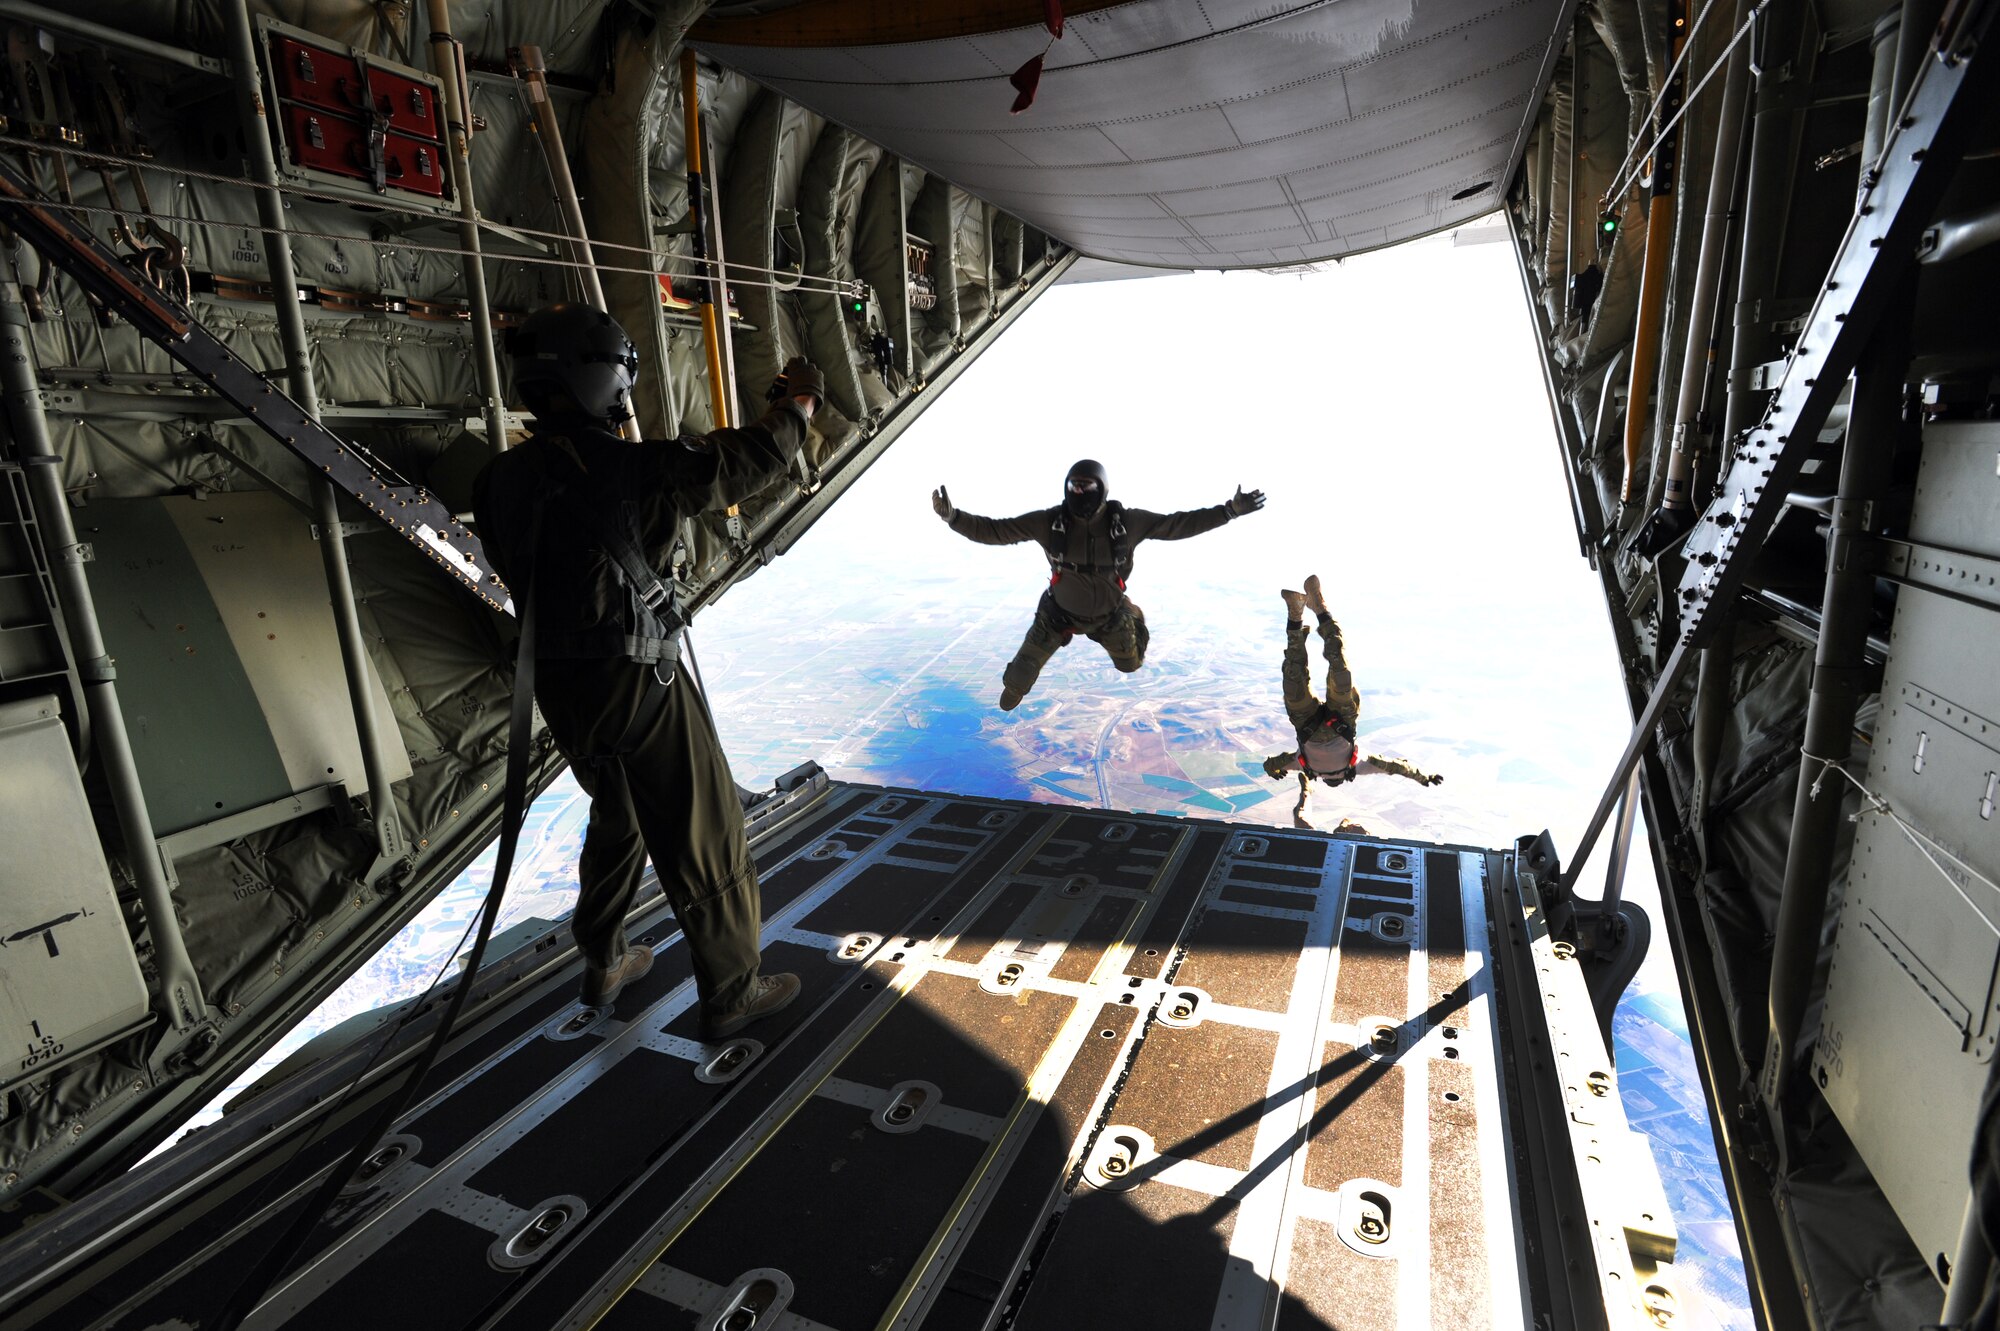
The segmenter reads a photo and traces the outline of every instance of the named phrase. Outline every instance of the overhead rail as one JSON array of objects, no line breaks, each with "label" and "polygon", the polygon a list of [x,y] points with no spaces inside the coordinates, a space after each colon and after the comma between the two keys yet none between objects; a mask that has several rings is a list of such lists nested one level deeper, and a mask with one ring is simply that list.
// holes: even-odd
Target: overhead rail
[{"label": "overhead rail", "polygon": [[48,201],[11,165],[0,161],[0,216],[49,261],[64,270],[88,293],[197,375],[220,396],[236,405],[251,422],[417,548],[492,608],[512,614],[512,598],[485,556],[478,538],[425,488],[410,483],[354,445],[340,439],[199,324],[188,311],[125,265],[114,251]]},{"label": "overhead rail", "polygon": [[1733,604],[1753,556],[1762,548],[1828,416],[1893,296],[1912,278],[1919,242],[1958,166],[1968,136],[1992,105],[1999,62],[1989,43],[1999,4],[1955,10],[1953,26],[1935,36],[1919,77],[1883,149],[1876,176],[1858,206],[1760,424],[1736,445],[1732,462],[1681,551],[1687,562],[1679,590],[1682,630],[1565,872],[1564,887],[1572,890],[1583,865],[1614,810],[1664,710],[1720,619],[1710,609]]}]

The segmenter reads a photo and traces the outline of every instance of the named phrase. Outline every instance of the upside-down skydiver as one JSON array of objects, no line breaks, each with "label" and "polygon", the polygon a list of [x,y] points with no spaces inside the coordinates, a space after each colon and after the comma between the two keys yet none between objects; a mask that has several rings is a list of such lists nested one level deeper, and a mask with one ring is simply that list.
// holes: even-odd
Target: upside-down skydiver
[{"label": "upside-down skydiver", "polygon": [[[1336,787],[1371,773],[1401,776],[1431,787],[1442,782],[1442,775],[1427,774],[1408,762],[1375,754],[1362,759],[1355,740],[1361,698],[1344,655],[1341,631],[1327,608],[1317,574],[1306,579],[1304,591],[1281,591],[1287,610],[1287,640],[1282,669],[1283,696],[1288,718],[1297,734],[1299,748],[1265,758],[1263,768],[1274,781],[1296,775],[1301,789],[1293,814],[1302,818],[1313,778]],[[1315,611],[1327,668],[1325,702],[1314,697],[1308,677],[1306,647],[1308,632],[1302,617],[1307,606]]]},{"label": "upside-down skydiver", "polygon": [[943,485],[931,496],[934,510],[954,531],[979,544],[1004,545],[1032,541],[1041,546],[1051,566],[1051,576],[1020,649],[1003,672],[999,708],[1012,711],[1028,694],[1049,658],[1080,633],[1104,647],[1116,669],[1130,674],[1143,666],[1149,635],[1142,610],[1125,595],[1134,546],[1147,539],[1176,540],[1198,535],[1265,506],[1262,491],[1238,489],[1228,501],[1211,507],[1168,514],[1130,508],[1108,498],[1108,481],[1102,464],[1085,458],[1068,470],[1062,504],[1009,519],[984,518],[954,508]]}]

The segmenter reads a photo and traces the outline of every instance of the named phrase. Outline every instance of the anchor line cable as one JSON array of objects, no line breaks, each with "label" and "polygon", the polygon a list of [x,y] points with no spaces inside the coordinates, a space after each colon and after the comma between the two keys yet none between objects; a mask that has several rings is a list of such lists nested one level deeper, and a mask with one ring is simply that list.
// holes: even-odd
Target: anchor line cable
[{"label": "anchor line cable", "polygon": [[[411,1107],[454,1031],[482,967],[510,881],[531,798],[530,764],[535,732],[534,691],[536,655],[536,569],[531,559],[520,601],[501,819],[493,878],[466,930],[474,939],[464,958],[461,976],[444,1003],[436,1027],[416,1050],[415,1057],[338,1163],[323,1175],[300,1212],[269,1245],[226,1298],[211,1331],[237,1331],[286,1275],[286,1270],[383,1138]],[[538,503],[529,524],[527,549],[538,549],[545,513]],[[438,972],[440,977],[458,955],[456,946]],[[343,1102],[361,1082],[357,1077],[342,1095]]]},{"label": "anchor line cable", "polygon": [[[341,243],[366,245],[388,251],[408,251],[466,258],[475,257],[472,250],[457,246],[384,239],[287,226],[277,232],[289,238],[325,240]],[[271,230],[255,223],[198,218],[182,214],[155,213],[148,216],[155,220],[216,230],[267,232]],[[572,269],[584,267],[581,261],[554,256],[508,255],[501,259],[487,253],[475,256],[493,262],[532,264]],[[108,206],[41,200],[35,206],[85,215],[123,216],[126,211]],[[656,269],[596,263],[598,271],[650,277],[672,276]],[[730,277],[729,285],[786,291],[799,289],[795,284],[744,281]],[[804,294],[846,296],[855,290],[851,284],[836,289],[812,290]]]},{"label": "anchor line cable", "polygon": [[[1735,48],[1755,27],[1770,0],[1760,0],[1700,79],[1682,100],[1682,104],[1648,141],[1636,138],[1614,174],[1615,184],[1600,196],[1600,207],[1608,209],[1612,201],[1621,197],[1637,179],[1640,166],[1649,159],[1695,103],[1712,78],[1727,64]],[[1646,121],[1655,119],[1680,64],[1692,51],[1695,32],[1716,1],[1708,0],[1683,44],[1681,56],[1675,62],[1662,89],[1646,112]]]},{"label": "anchor line cable", "polygon": [[[0,146],[74,157],[87,169],[120,167],[146,169],[241,190],[264,189],[238,178],[188,167],[166,166],[149,159],[125,157],[71,145],[0,135]],[[816,283],[806,294],[852,295],[857,281],[727,260],[718,266],[755,276],[782,277],[790,281],[761,283],[724,275],[731,285],[794,290]],[[91,210],[122,218],[128,215],[227,230],[266,230],[261,225],[50,200],[45,205],[80,211]],[[474,252],[460,247],[286,228],[287,235],[470,257]],[[483,218],[477,223],[482,233],[501,238],[521,236],[567,245],[577,240],[564,233],[522,226],[503,226]],[[282,182],[270,188],[308,202],[353,206],[355,198]],[[549,256],[504,255],[482,252],[477,257],[494,263],[536,263],[579,268],[581,262]],[[427,210],[388,199],[367,206],[422,221],[446,220]],[[591,248],[622,251],[655,259],[658,253],[648,247],[591,238]],[[679,254],[668,256],[677,264],[714,269],[719,262],[710,258]],[[651,276],[672,276],[659,270],[595,265],[602,271]]]},{"label": "anchor line cable", "polygon": [[361,1068],[345,1085],[331,1107],[317,1116],[318,1125],[304,1133],[282,1163],[269,1171],[239,1213],[245,1217],[256,1217],[280,1179],[284,1178],[302,1153],[327,1138],[327,1125],[335,1121],[396,1039],[414,1018],[426,1010],[429,1000],[479,921],[479,914],[476,910],[468,920],[466,928],[440,964],[428,985],[382,1037]]},{"label": "anchor line cable", "polygon": [[1956,876],[1938,860],[1940,855],[1965,875],[2000,896],[2000,885],[1966,862],[1946,847],[1918,829],[1838,762],[1810,755],[1802,755],[1807,761],[1820,763],[1821,770],[1811,789],[1811,796],[1817,800],[1828,772],[1841,775],[1861,793],[1868,805],[1849,818],[1852,822],[1868,815],[1884,816],[1897,826],[1952,889],[1989,927],[2000,933],[2000,923],[1982,909],[1960,885]]}]

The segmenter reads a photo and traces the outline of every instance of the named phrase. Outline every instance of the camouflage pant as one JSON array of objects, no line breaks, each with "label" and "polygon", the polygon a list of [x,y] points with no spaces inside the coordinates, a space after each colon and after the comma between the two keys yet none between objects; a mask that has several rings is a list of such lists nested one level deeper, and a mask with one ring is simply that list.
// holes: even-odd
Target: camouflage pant
[{"label": "camouflage pant", "polygon": [[[1320,701],[1314,697],[1309,677],[1306,649],[1309,630],[1302,624],[1288,626],[1282,670],[1283,695],[1288,718],[1296,729],[1307,730],[1318,726],[1323,720]],[[1360,697],[1344,655],[1341,631],[1331,616],[1322,616],[1318,623],[1327,669],[1325,706],[1351,728],[1356,723],[1360,710]]]},{"label": "camouflage pant", "polygon": [[1141,669],[1150,637],[1141,608],[1123,597],[1118,611],[1106,621],[1093,627],[1073,623],[1055,605],[1046,593],[1015,657],[1003,671],[1003,685],[1024,695],[1030,691],[1048,660],[1079,632],[1103,647],[1118,670],[1127,674]]}]

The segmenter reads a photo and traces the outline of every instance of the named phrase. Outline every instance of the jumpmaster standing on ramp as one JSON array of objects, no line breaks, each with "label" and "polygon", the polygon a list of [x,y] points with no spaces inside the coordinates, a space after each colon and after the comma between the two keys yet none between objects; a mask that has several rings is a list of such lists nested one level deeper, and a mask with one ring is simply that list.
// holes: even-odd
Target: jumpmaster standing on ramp
[{"label": "jumpmaster standing on ramp", "polygon": [[649,854],[690,951],[705,1038],[719,1039],[787,1005],[800,991],[796,975],[759,975],[760,895],[737,792],[703,697],[679,665],[681,617],[659,572],[683,518],[736,505],[784,475],[824,394],[824,378],[803,359],[787,365],[782,395],[758,423],[688,441],[627,441],[613,431],[626,417],[638,361],[631,339],[609,315],[586,306],[559,304],[533,314],[508,338],[516,388],[537,419],[530,439],[490,461],[474,483],[481,539],[501,577],[514,588],[534,586],[536,698],[553,738],[591,800],[572,930],[585,961],[582,1002],[600,1007],[651,968],[653,953],[626,945],[622,928]]},{"label": "jumpmaster standing on ramp", "polygon": [[[1301,790],[1294,814],[1303,815],[1313,778],[1337,786],[1369,774],[1397,775],[1428,785],[1437,785],[1444,779],[1401,760],[1374,755],[1361,759],[1354,737],[1361,701],[1345,658],[1340,628],[1328,611],[1317,574],[1307,578],[1304,592],[1286,590],[1280,593],[1287,607],[1287,640],[1282,669],[1283,695],[1288,718],[1297,732],[1299,748],[1265,758],[1263,768],[1274,781],[1296,773]],[[1314,697],[1308,676],[1306,648],[1308,633],[1301,614],[1309,606],[1315,611],[1327,670],[1325,703]]]},{"label": "jumpmaster standing on ramp", "polygon": [[1029,692],[1050,657],[1080,633],[1104,647],[1118,671],[1129,673],[1142,668],[1149,636],[1142,610],[1123,594],[1132,568],[1132,548],[1146,539],[1178,540],[1204,533],[1264,506],[1263,492],[1238,490],[1229,500],[1212,507],[1162,515],[1109,501],[1106,471],[1096,460],[1077,461],[1066,477],[1062,504],[1009,519],[986,518],[955,509],[942,485],[932,495],[933,509],[954,531],[979,544],[1004,545],[1033,541],[1041,546],[1051,565],[1051,578],[1019,651],[1004,671],[999,708],[1012,711]]}]

